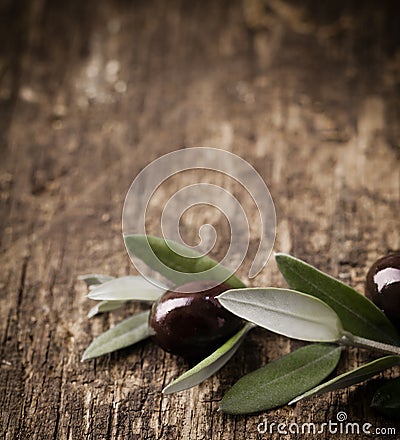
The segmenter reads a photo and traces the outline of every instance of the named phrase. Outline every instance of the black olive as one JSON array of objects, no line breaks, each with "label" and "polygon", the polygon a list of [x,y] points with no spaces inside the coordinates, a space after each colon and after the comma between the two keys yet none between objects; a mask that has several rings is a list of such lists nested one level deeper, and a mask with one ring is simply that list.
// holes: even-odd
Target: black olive
[{"label": "black olive", "polygon": [[184,284],[164,293],[160,299],[153,305],[149,319],[149,324],[154,333],[153,338],[154,342],[166,351],[171,353],[180,355],[190,360],[197,360],[205,357],[213,352],[240,328],[243,323],[241,319],[224,309],[215,297],[226,290],[231,289],[229,285],[223,283],[216,285],[215,281],[197,281]]},{"label": "black olive", "polygon": [[366,296],[374,302],[379,308],[383,310],[386,315],[400,331],[400,251],[378,259],[371,267],[367,275],[365,288]]}]

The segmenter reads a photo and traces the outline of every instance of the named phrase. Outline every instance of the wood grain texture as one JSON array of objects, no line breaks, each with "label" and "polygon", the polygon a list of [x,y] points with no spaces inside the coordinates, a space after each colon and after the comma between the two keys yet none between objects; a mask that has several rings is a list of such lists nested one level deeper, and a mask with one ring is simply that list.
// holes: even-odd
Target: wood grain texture
[{"label": "wood grain texture", "polygon": [[[88,320],[85,315],[92,305],[76,276],[88,272],[102,272],[117,276],[134,272],[122,242],[120,221],[124,197],[134,176],[151,160],[183,146],[214,146],[237,153],[254,165],[267,182],[275,202],[278,220],[276,250],[290,252],[362,290],[367,267],[380,255],[399,248],[400,154],[399,137],[400,37],[397,2],[325,2],[276,0],[210,1],[80,1],[2,0],[0,4],[0,171],[1,208],[0,387],[0,431],[3,439],[258,439],[257,424],[264,420],[288,423],[321,423],[336,419],[337,411],[346,411],[349,421],[370,423],[375,427],[400,426],[375,414],[368,404],[380,379],[260,415],[232,417],[217,412],[218,402],[230,385],[243,374],[301,345],[261,330],[254,331],[229,364],[206,383],[187,392],[162,398],[161,388],[186,369],[186,364],[147,342],[92,362],[80,363],[80,357],[92,338],[134,311],[141,310],[141,305]],[[368,353],[353,349],[340,361],[339,373],[372,357]],[[285,285],[272,261],[255,283]],[[267,438],[292,438],[275,433]],[[334,438],[361,438],[356,434]],[[318,438],[333,438],[328,433]]]}]

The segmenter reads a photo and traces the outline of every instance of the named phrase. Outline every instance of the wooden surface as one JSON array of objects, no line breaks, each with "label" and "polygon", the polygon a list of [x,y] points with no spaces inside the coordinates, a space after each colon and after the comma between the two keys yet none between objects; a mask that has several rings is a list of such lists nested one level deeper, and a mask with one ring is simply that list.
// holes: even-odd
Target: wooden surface
[{"label": "wooden surface", "polygon": [[[366,270],[376,257],[400,247],[399,222],[400,180],[399,138],[400,32],[396,2],[296,2],[280,0],[208,1],[0,1],[0,98],[1,280],[0,317],[1,357],[0,425],[1,439],[239,439],[268,438],[257,434],[257,424],[264,420],[288,423],[335,421],[338,410],[347,412],[349,422],[369,422],[375,427],[400,427],[395,422],[381,418],[369,408],[369,400],[380,379],[263,414],[233,418],[217,412],[218,401],[239,376],[301,345],[257,329],[226,367],[200,387],[169,397],[161,397],[161,387],[186,369],[184,362],[159,350],[150,341],[92,362],[80,363],[81,354],[92,338],[142,306],[88,320],[85,315],[92,305],[85,297],[86,289],[76,278],[80,273],[99,272],[120,275],[134,272],[121,238],[121,211],[125,193],[136,174],[151,160],[183,146],[214,146],[237,153],[254,165],[267,182],[275,202],[278,222],[275,250],[293,253],[362,290]],[[338,367],[339,373],[371,358],[366,352],[350,350]],[[253,284],[285,285],[272,262]],[[318,438],[362,438],[358,436],[323,435]],[[275,434],[269,438],[286,438]]]}]

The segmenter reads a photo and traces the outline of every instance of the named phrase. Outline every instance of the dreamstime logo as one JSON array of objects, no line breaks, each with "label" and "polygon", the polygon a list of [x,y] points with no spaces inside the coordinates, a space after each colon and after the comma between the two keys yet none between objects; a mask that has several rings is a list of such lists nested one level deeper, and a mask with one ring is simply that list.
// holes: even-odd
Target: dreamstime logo
[{"label": "dreamstime logo", "polygon": [[[161,236],[176,254],[191,258],[206,255],[218,260],[221,265],[229,269],[221,280],[221,270],[215,267],[196,267],[198,279],[216,280],[215,284],[224,281],[241,267],[243,262],[250,265],[247,275],[249,279],[255,277],[263,268],[269,259],[275,238],[276,221],[274,204],[265,182],[250,164],[235,154],[219,149],[204,147],[200,148],[196,147],[174,151],[155,160],[145,167],[134,180],[127,194],[124,205],[122,219],[122,226],[124,237],[133,234]],[[153,282],[165,283],[169,280],[179,278],[183,284],[194,280],[193,273],[178,272],[178,268],[172,268],[156,256],[147,240],[144,245],[147,258],[146,265],[128,250],[132,262],[141,274]],[[149,267],[159,267],[164,277],[161,281]],[[197,217],[206,221],[200,225],[196,224]],[[185,241],[181,232],[183,224],[184,233]],[[253,252],[249,261],[249,249]],[[184,223],[185,216],[190,219]],[[196,214],[190,216],[191,210]]]},{"label": "dreamstime logo", "polygon": [[347,413],[343,411],[339,411],[336,416],[337,420],[340,422],[345,422],[343,421],[347,420]]},{"label": "dreamstime logo", "polygon": [[370,423],[349,422],[348,419],[347,413],[343,411],[339,411],[336,415],[336,421],[329,420],[319,424],[312,422],[298,423],[294,422],[290,423],[283,423],[269,422],[265,420],[261,422],[257,425],[257,430],[259,434],[272,434],[277,433],[281,435],[288,435],[292,434],[296,435],[303,434],[322,434],[326,433],[335,435],[336,434],[352,434],[381,435],[389,435],[391,436],[396,434],[396,428],[392,427],[375,427]]}]

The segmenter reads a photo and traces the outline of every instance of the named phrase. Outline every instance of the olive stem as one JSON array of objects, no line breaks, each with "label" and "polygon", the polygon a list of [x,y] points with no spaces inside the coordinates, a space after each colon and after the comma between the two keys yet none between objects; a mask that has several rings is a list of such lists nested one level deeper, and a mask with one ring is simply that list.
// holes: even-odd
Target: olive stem
[{"label": "olive stem", "polygon": [[343,345],[348,346],[354,346],[354,347],[370,349],[381,352],[382,353],[394,355],[400,355],[400,346],[396,346],[376,341],[356,336],[348,332],[343,332],[342,336],[338,342]]}]

